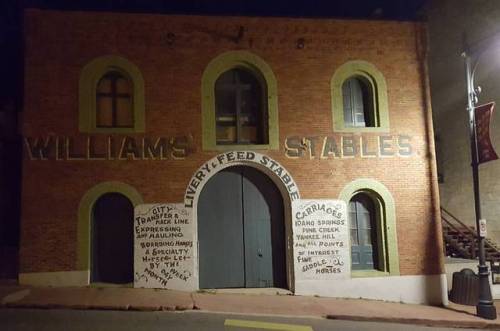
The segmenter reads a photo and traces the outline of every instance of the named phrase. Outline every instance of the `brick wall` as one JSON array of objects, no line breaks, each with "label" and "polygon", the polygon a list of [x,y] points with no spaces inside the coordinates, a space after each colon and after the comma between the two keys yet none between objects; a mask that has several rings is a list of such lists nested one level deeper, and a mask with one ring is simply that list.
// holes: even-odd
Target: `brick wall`
[{"label": "brick wall", "polygon": [[[100,182],[115,180],[130,184],[141,193],[146,203],[163,202],[182,202],[188,181],[198,167],[218,153],[201,151],[201,76],[208,63],[222,52],[243,49],[254,53],[270,64],[278,83],[280,150],[264,152],[284,165],[298,183],[302,198],[337,198],[343,187],[355,178],[372,178],[384,184],[395,198],[401,275],[439,274],[440,239],[436,241],[436,221],[432,215],[430,163],[428,155],[423,77],[416,46],[420,23],[373,21],[234,17],[167,16],[156,15],[65,12],[30,10],[25,13],[25,96],[22,132],[24,136],[34,137],[51,135],[78,136],[78,83],[82,67],[96,57],[112,54],[123,56],[141,69],[145,82],[146,136],[171,136],[192,134],[197,150],[184,160],[114,161],[30,161],[25,153],[23,168],[21,259],[20,272],[32,272],[76,270],[77,211],[80,200],[87,190]],[[375,65],[387,79],[390,119],[390,135],[411,135],[414,154],[410,157],[333,159],[325,160],[304,158],[290,159],[285,156],[284,143],[287,136],[333,136],[330,81],[337,67],[350,60],[365,60]],[[236,36],[240,25],[245,28],[245,35],[238,44],[225,36]],[[165,41],[168,32],[175,33],[175,42],[171,46]],[[296,40],[304,37],[306,47],[297,50]]]}]

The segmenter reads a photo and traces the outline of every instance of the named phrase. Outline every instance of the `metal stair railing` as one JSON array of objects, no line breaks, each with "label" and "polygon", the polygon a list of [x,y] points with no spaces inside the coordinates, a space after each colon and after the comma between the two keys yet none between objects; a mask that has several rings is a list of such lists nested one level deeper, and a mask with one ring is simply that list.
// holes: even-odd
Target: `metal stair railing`
[{"label": "metal stair railing", "polygon": [[[477,257],[476,250],[476,240],[475,235],[476,237],[475,231],[468,226],[462,222],[452,214],[442,207],[441,208],[441,217],[444,222],[451,228],[457,232],[464,238],[469,238],[471,245],[471,258],[474,259]],[[457,222],[462,228],[462,231],[456,224]]]},{"label": "metal stair railing", "polygon": [[[470,254],[473,259],[477,257],[476,244],[477,246],[476,239],[477,234],[474,227],[466,225],[455,216],[445,209],[446,208],[441,207],[441,217],[444,223],[446,223],[449,227],[457,232],[462,238],[470,240],[471,246],[471,254]],[[485,249],[494,251],[493,255],[494,254],[500,254],[500,249],[490,238],[485,238]],[[499,258],[488,258],[492,253],[487,253],[487,258],[489,260],[494,260],[498,262]]]}]

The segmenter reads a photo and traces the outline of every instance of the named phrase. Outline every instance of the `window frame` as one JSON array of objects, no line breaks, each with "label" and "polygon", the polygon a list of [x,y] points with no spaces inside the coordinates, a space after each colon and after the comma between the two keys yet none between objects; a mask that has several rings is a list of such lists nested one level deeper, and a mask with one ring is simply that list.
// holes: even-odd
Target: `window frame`
[{"label": "window frame", "polygon": [[[349,110],[351,118],[351,122],[346,121],[346,105],[343,103],[344,126],[354,128],[373,127],[377,127],[379,122],[374,111],[375,106],[374,102],[372,86],[365,78],[357,75],[346,78],[342,85],[342,92],[343,102],[346,98],[345,91],[347,82],[348,83],[350,108]],[[357,101],[362,103],[363,107],[363,125],[358,125],[358,121],[357,119],[358,113],[356,110],[354,105]],[[356,97],[355,85],[352,82],[356,82],[359,88],[360,100]]]},{"label": "window frame", "polygon": [[[145,131],[144,80],[139,68],[123,57],[111,55],[97,58],[93,60],[83,67],[80,75],[79,88],[79,131],[85,133],[117,133],[121,134],[128,133],[140,133]],[[97,126],[97,103],[96,105],[97,98],[96,93],[97,89],[97,85],[102,77],[111,71],[118,71],[129,79],[132,85],[132,104],[133,126],[129,127],[101,127]]]},{"label": "window frame", "polygon": [[[333,128],[334,132],[389,132],[389,116],[387,90],[387,85],[384,77],[380,71],[372,64],[366,61],[360,60],[353,60],[345,63],[338,68],[333,75],[330,83],[331,93]],[[370,127],[362,127],[346,126],[344,120],[344,116],[343,85],[345,81],[356,76],[361,77],[370,88],[372,93],[373,111],[374,126]]]},{"label": "window frame", "polygon": [[[374,199],[370,193],[365,191],[359,191],[354,194],[349,201],[348,206],[348,213],[350,213],[350,207],[352,202],[353,204],[353,199],[361,195],[362,199],[366,199],[370,201],[371,206],[370,215],[370,228],[371,232],[370,236],[374,235],[371,239],[371,244],[372,248],[375,252],[376,257],[373,262],[373,268],[369,269],[354,269],[352,263],[352,249],[354,243],[350,242],[351,256],[351,269],[356,272],[361,271],[376,271],[381,269],[380,264],[381,258],[386,254],[381,254],[380,249],[385,247],[380,247],[379,243],[383,241],[383,231],[380,230],[380,215],[378,199]],[[355,228],[358,238],[358,245],[356,245],[361,247],[359,238],[361,230],[358,222],[357,227],[353,227],[353,224],[349,221],[349,228],[351,232]],[[357,216],[358,212],[356,210],[356,220],[358,221]]]},{"label": "window frame", "polygon": [[[351,277],[355,278],[360,277],[375,277],[400,275],[396,225],[395,202],[389,190],[381,183],[373,179],[365,178],[361,178],[347,184],[339,194],[339,199],[345,201],[347,207],[351,199],[356,195],[360,193],[367,194],[372,200],[375,206],[375,218],[377,229],[377,236],[378,268],[374,270],[351,270]],[[351,247],[350,240],[349,235],[349,247]]]},{"label": "window frame", "polygon": [[226,86],[224,90],[234,92],[235,103],[234,112],[234,116],[236,135],[236,142],[221,143],[217,141],[217,133],[216,136],[216,143],[218,146],[223,145],[244,145],[245,143],[240,142],[242,139],[242,135],[241,131],[244,126],[242,118],[245,117],[242,104],[241,104],[244,100],[240,89],[239,93],[237,89],[242,88],[243,84],[240,85],[239,76],[239,72],[245,72],[250,75],[251,75],[259,89],[258,94],[258,104],[259,104],[257,112],[248,114],[248,116],[255,115],[255,120],[256,140],[260,140],[267,141],[263,144],[268,144],[268,123],[267,116],[268,114],[266,98],[266,93],[267,89],[265,85],[265,80],[254,72],[236,66],[221,74],[216,81],[215,86],[214,85],[215,91],[216,132],[220,125],[219,120],[217,96],[219,91],[217,90],[219,79],[224,75],[234,71],[236,81],[234,85]]},{"label": "window frame", "polygon": [[78,210],[77,239],[76,266],[77,270],[84,271],[88,273],[86,284],[90,284],[89,279],[90,281],[91,251],[91,224],[93,207],[98,198],[107,193],[120,193],[127,197],[132,203],[134,207],[144,203],[142,196],[133,186],[119,181],[108,181],[99,183],[88,189],[83,195],[79,203]]},{"label": "window frame", "polygon": [[[201,92],[202,116],[202,149],[205,151],[223,151],[232,150],[236,148],[240,149],[257,150],[279,150],[279,129],[278,116],[277,93],[277,84],[275,76],[270,66],[261,58],[254,54],[247,51],[230,51],[221,54],[209,62],[202,76]],[[216,139],[216,117],[215,94],[215,83],[221,74],[233,68],[242,68],[255,74],[256,77],[261,77],[264,81],[263,87],[267,88],[265,101],[267,99],[267,116],[268,144],[217,144]]]},{"label": "window frame", "polygon": [[[132,128],[134,123],[133,112],[133,84],[127,75],[119,71],[115,70],[110,70],[103,75],[99,80],[96,89],[96,128]],[[100,125],[98,120],[99,106],[99,98],[111,98],[111,125]],[[128,101],[132,118],[132,125],[118,125],[118,113],[125,110],[119,109],[118,102],[121,99],[129,99]],[[130,86],[132,91],[129,93],[120,93],[116,91],[117,87],[117,81],[120,79],[125,79]],[[103,92],[99,90],[99,85],[102,83],[104,79],[108,80],[111,88],[111,92]]]}]

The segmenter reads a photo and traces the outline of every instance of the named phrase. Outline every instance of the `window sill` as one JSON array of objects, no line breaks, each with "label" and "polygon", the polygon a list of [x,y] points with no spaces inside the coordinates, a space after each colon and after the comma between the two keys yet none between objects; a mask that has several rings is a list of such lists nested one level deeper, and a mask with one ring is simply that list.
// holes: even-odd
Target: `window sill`
[{"label": "window sill", "polygon": [[213,145],[204,147],[205,152],[206,151],[222,151],[243,150],[274,150],[278,149],[278,144],[228,144],[226,145]]},{"label": "window sill", "polygon": [[334,132],[345,133],[359,133],[368,132],[368,133],[372,132],[376,133],[378,132],[385,133],[389,133],[390,129],[387,127],[338,127],[340,128],[335,128]]},{"label": "window sill", "polygon": [[93,282],[89,284],[90,289],[91,288],[132,288],[134,287],[134,283],[133,282],[127,283],[118,283],[98,282]]},{"label": "window sill", "polygon": [[123,128],[125,127],[120,127],[112,128],[114,127],[106,128],[101,127],[99,128],[93,128],[86,131],[86,133],[93,134],[93,133],[97,134],[101,133],[102,134],[121,134],[132,133],[130,134],[137,133],[143,133],[144,129],[137,128],[131,127]]},{"label": "window sill", "polygon": [[359,278],[378,277],[383,277],[390,276],[390,273],[388,272],[377,270],[351,270],[351,278]]}]

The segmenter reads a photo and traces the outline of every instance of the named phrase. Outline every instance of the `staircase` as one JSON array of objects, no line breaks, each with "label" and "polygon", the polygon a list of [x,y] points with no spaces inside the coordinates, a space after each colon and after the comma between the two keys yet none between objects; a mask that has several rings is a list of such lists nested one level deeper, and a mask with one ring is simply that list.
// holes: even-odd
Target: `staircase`
[{"label": "staircase", "polygon": [[[468,259],[476,259],[478,255],[477,235],[474,227],[466,225],[445,209],[441,207],[441,215],[443,230],[443,237],[445,249],[445,256]],[[500,261],[500,248],[491,239],[485,238],[485,250],[486,260],[496,262]]]}]

